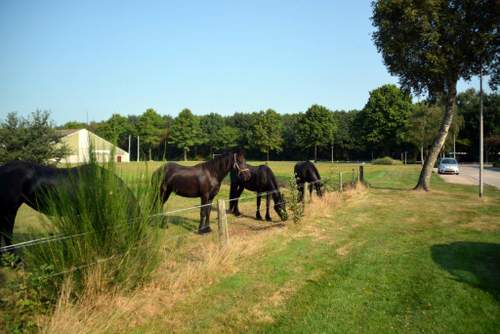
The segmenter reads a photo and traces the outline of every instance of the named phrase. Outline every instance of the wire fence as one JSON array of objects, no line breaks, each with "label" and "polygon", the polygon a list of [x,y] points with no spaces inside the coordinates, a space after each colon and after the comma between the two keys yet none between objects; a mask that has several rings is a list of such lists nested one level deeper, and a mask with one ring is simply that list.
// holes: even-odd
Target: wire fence
[{"label": "wire fence", "polygon": [[[219,200],[217,208],[218,216],[218,238],[220,243],[226,245],[228,242],[229,237],[225,204],[235,201],[246,201],[260,197],[271,195],[275,193],[288,192],[292,189],[284,188],[270,191],[262,192],[251,195]],[[356,172],[353,168],[352,173],[346,172],[339,172],[338,178],[327,178],[307,183],[311,186],[320,182],[325,187],[327,191],[344,191],[348,186],[353,186],[358,182],[365,182],[363,178],[363,170],[360,166],[360,172]],[[90,233],[96,233],[95,232],[86,232],[69,235],[62,235],[48,236],[36,239],[25,241],[10,245],[0,247],[0,254],[13,251],[27,247],[84,236]],[[108,258],[99,259],[92,263],[87,263],[72,267],[67,270],[43,276],[45,278],[68,274],[96,265],[108,262],[119,257],[118,255],[114,255]],[[150,215],[146,218],[151,218],[165,216],[169,216],[173,214],[211,206],[213,203],[198,205],[173,210],[156,214]],[[163,240],[167,241],[186,237],[186,235],[180,234]],[[130,226],[123,225],[119,228],[125,228]],[[335,182],[339,187],[332,186]]]}]

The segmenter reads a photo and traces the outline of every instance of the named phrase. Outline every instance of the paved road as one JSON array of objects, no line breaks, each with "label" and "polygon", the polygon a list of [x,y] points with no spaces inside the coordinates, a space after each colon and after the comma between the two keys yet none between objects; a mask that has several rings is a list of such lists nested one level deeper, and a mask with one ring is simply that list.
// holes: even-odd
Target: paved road
[{"label": "paved road", "polygon": [[[479,165],[460,165],[460,175],[440,175],[446,182],[463,184],[472,185],[477,185],[479,176]],[[488,167],[484,169],[483,176],[483,183],[494,186],[498,189],[500,189],[500,168]]]}]

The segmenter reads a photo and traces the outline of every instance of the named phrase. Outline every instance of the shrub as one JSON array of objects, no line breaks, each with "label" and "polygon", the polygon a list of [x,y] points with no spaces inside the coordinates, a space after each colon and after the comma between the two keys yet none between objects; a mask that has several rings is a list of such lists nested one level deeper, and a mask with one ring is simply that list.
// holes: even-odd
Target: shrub
[{"label": "shrub", "polygon": [[500,160],[493,162],[493,167],[500,167]]},{"label": "shrub", "polygon": [[395,160],[391,158],[386,156],[386,157],[379,158],[372,161],[372,164],[379,165],[397,165],[403,163],[399,160]]}]

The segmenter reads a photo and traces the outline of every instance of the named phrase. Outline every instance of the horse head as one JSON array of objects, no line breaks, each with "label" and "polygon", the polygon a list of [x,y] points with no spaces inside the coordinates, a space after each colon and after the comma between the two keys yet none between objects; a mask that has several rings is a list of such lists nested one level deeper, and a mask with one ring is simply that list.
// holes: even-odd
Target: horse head
[{"label": "horse head", "polygon": [[274,209],[279,216],[282,221],[286,221],[288,218],[288,214],[287,214],[285,201],[281,193],[277,192],[274,199],[275,204],[274,205]]},{"label": "horse head", "polygon": [[242,176],[244,180],[244,181],[248,181],[250,179],[251,175],[250,171],[246,163],[246,160],[242,151],[241,150],[237,150],[233,152],[232,157],[232,164],[233,162],[232,168],[236,171],[238,172],[238,176]]}]

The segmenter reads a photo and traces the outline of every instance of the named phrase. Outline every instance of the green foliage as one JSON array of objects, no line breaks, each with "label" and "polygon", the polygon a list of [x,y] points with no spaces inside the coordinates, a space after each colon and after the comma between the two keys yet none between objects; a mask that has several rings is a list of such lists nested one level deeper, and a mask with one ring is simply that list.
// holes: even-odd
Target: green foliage
[{"label": "green foliage", "polygon": [[164,119],[152,108],[148,109],[140,116],[137,129],[137,133],[140,137],[140,141],[143,152],[148,152],[150,160],[152,158],[151,153],[152,149],[160,144],[161,140],[166,134],[166,125]]},{"label": "green foliage", "polygon": [[324,107],[319,105],[313,105],[306,111],[300,119],[298,125],[299,127],[297,135],[298,136],[297,141],[304,147],[310,147],[327,145],[332,142],[336,128],[336,124],[331,111]]},{"label": "green foliage", "polygon": [[389,157],[381,157],[383,158],[379,158],[372,161],[372,164],[377,165],[396,165],[401,164],[403,163],[399,160],[395,160]]},{"label": "green foliage", "polygon": [[49,265],[43,265],[28,272],[21,269],[16,270],[16,279],[9,282],[7,286],[3,289],[4,295],[0,298],[3,318],[6,328],[9,333],[30,333],[39,330],[36,319],[41,315],[48,315],[53,310],[58,298],[57,292],[53,290],[47,290],[47,286],[52,285],[51,279],[54,274],[53,268]]},{"label": "green foliage", "polygon": [[287,206],[292,213],[292,218],[294,223],[296,224],[300,223],[304,215],[304,203],[298,199],[300,199],[298,188],[295,177],[293,176],[288,179],[288,190],[289,190],[287,198]]},{"label": "green foliage", "polygon": [[127,118],[118,114],[113,114],[108,120],[97,125],[95,132],[97,135],[123,148],[128,147],[128,136],[133,132],[132,127]]},{"label": "green foliage", "polygon": [[471,1],[453,0],[449,1],[439,0],[416,1],[380,0],[373,3],[373,24],[376,29],[372,36],[378,51],[382,53],[385,64],[392,75],[398,76],[404,88],[419,93],[426,91],[433,95],[442,92],[446,92],[453,87],[460,78],[467,80],[478,74],[480,65],[482,65],[484,74],[492,74],[492,88],[498,71],[499,57],[498,30],[498,6],[496,0],[481,0]]},{"label": "green foliage", "polygon": [[393,149],[404,141],[404,130],[407,126],[409,117],[413,107],[410,96],[401,91],[396,85],[384,85],[370,92],[370,97],[364,108],[358,114],[358,125],[361,139],[366,145],[374,147],[385,153],[389,153],[389,150]]},{"label": "green foliage", "polygon": [[68,154],[68,148],[61,144],[61,139],[54,128],[52,123],[49,119],[49,112],[36,110],[27,118],[20,117],[15,113],[9,113],[6,118],[0,125],[0,164],[12,160],[25,160],[44,164],[57,163]]},{"label": "green foliage", "polygon": [[205,138],[204,143],[208,145],[210,149],[210,153],[213,153],[213,150],[221,150],[227,148],[231,148],[237,146],[237,142],[239,137],[239,131],[233,127],[226,125],[224,117],[214,113],[206,115],[200,117],[200,120],[202,133]]},{"label": "green foliage", "polygon": [[187,160],[187,153],[192,146],[203,143],[205,138],[202,134],[199,118],[192,114],[192,112],[188,109],[183,109],[175,119],[170,130],[170,141],[180,148],[184,151],[184,159]]},{"label": "green foliage", "polygon": [[269,155],[270,151],[282,151],[283,138],[282,134],[283,130],[283,124],[280,115],[275,111],[269,108],[268,110],[257,113],[252,128],[252,132],[251,142],[262,152],[267,154],[267,160],[269,160]]}]

